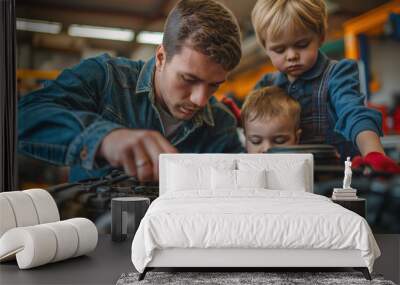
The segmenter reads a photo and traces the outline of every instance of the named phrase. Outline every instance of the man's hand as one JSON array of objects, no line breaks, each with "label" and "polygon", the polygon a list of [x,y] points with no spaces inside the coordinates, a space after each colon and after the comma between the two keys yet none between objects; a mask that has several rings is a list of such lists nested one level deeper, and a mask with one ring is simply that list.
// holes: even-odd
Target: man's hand
[{"label": "man's hand", "polygon": [[117,129],[108,134],[103,140],[99,148],[97,155],[107,160],[113,167],[123,167],[124,170],[128,175],[135,176],[141,181],[158,180],[159,175],[158,170],[158,157],[160,153],[177,153],[177,151],[158,131],[145,130]]}]

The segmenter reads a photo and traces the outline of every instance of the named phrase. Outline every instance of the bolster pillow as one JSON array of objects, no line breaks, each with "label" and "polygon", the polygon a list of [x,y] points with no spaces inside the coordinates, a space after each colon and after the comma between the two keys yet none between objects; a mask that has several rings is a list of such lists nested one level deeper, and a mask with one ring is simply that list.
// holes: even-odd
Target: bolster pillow
[{"label": "bolster pillow", "polygon": [[53,198],[46,190],[40,189],[28,189],[30,190],[4,192],[0,193],[0,237],[9,230],[16,227],[23,227],[46,223],[55,222],[60,220],[60,218],[57,206]]},{"label": "bolster pillow", "polygon": [[4,261],[16,258],[20,269],[26,269],[61,260],[82,255],[94,250],[97,244],[98,238],[98,233],[96,227],[90,220],[83,218],[74,218],[72,219],[50,223],[31,226],[13,228],[7,231],[0,239],[0,261]]}]

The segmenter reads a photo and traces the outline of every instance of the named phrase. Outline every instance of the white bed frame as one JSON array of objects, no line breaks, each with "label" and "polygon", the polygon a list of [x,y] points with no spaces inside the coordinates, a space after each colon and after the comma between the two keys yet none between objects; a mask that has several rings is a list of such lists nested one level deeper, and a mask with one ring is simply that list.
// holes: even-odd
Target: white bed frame
[{"label": "white bed frame", "polygon": [[[328,268],[337,267],[353,267],[354,269],[362,271],[366,279],[371,280],[369,272],[359,250],[338,250],[316,249],[242,249],[234,248],[214,249],[216,248],[206,249],[169,248],[155,251],[152,261],[148,264],[143,273],[138,277],[141,281],[145,276],[146,272],[155,268],[169,268],[176,267],[180,268],[195,267],[200,267],[213,268],[218,267],[229,268],[236,268],[240,271],[245,271],[244,268],[277,268],[316,267],[320,268],[324,267]],[[246,156],[252,156],[251,154],[161,154],[159,164],[160,182],[160,195],[166,192],[166,169],[168,161],[176,159],[202,159],[206,160],[215,159],[236,159]],[[262,155],[263,159],[280,160],[304,160],[308,169],[308,178],[310,182],[307,191],[313,193],[313,158],[311,154],[254,154],[253,156],[258,156]]]}]

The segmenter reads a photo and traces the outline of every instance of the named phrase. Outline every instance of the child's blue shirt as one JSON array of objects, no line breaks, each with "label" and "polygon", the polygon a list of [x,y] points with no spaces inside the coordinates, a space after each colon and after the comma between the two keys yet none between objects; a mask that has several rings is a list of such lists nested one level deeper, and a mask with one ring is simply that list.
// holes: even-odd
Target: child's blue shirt
[{"label": "child's blue shirt", "polygon": [[[300,126],[303,130],[300,143],[324,143],[333,145],[337,147],[343,159],[346,155],[354,155],[356,152],[356,137],[360,132],[368,130],[374,131],[378,136],[382,135],[381,126],[382,122],[381,114],[377,111],[369,108],[365,106],[365,96],[360,93],[360,83],[357,63],[353,60],[343,59],[334,64],[328,58],[328,57],[320,51],[315,65],[311,69],[304,73],[293,82],[289,81],[286,74],[281,72],[267,74],[256,84],[256,89],[267,86],[275,85],[285,90],[288,94],[299,102],[302,108]],[[321,82],[325,82],[325,97],[320,95],[322,89],[324,89]],[[332,64],[329,71],[325,72],[330,64]],[[327,80],[321,80],[324,76]]]}]

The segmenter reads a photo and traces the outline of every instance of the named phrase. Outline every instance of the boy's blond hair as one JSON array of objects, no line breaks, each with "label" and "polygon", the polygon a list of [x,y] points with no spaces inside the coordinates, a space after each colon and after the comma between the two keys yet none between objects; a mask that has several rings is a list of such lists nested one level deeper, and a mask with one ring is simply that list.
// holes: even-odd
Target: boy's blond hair
[{"label": "boy's blond hair", "polygon": [[254,120],[258,118],[271,118],[281,116],[287,116],[294,120],[296,129],[300,128],[300,119],[301,107],[298,101],[289,96],[283,89],[275,86],[271,86],[255,90],[249,94],[246,98],[241,110],[241,118],[244,129],[246,122]]},{"label": "boy's blond hair", "polygon": [[327,12],[324,0],[258,0],[255,5],[252,12],[252,23],[255,30],[256,36],[260,44],[265,48],[266,44],[267,36],[273,39],[277,39],[286,31],[310,30],[314,32],[318,35],[324,38],[327,27]]}]

